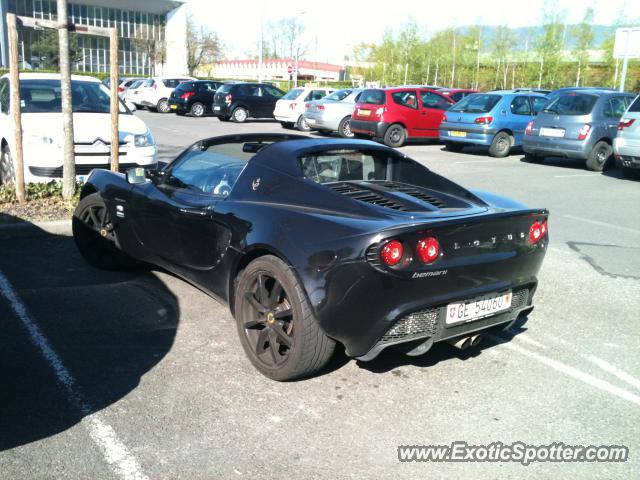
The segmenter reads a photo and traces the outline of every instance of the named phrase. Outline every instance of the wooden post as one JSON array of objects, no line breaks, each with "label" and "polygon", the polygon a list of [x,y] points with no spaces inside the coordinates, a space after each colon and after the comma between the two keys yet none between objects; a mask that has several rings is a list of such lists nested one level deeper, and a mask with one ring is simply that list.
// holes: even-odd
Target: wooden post
[{"label": "wooden post", "polygon": [[119,169],[119,107],[118,84],[118,32],[116,27],[110,30],[110,76],[111,98],[111,171],[117,172]]},{"label": "wooden post", "polygon": [[7,17],[10,69],[10,103],[11,113],[13,118],[15,150],[9,158],[15,155],[13,159],[16,176],[16,195],[19,202],[24,203],[26,199],[24,176],[23,147],[22,138],[21,110],[20,95],[18,51],[18,36],[16,22],[16,16],[8,12]]},{"label": "wooden post", "polygon": [[61,79],[60,81],[61,91],[61,106],[63,129],[63,176],[62,195],[65,200],[69,200],[75,195],[76,185],[75,153],[74,140],[73,112],[70,65],[69,52],[69,30],[67,8],[67,0],[57,0],[58,26],[59,50],[59,63]]}]

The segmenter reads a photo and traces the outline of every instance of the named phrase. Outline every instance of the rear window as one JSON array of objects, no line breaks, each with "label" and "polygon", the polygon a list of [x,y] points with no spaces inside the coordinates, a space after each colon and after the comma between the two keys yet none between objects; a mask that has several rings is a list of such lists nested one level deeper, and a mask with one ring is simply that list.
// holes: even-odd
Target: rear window
[{"label": "rear window", "polygon": [[235,84],[223,84],[218,88],[216,92],[219,93],[229,93],[232,89],[234,85]]},{"label": "rear window", "polygon": [[633,102],[630,106],[628,110],[630,112],[640,112],[640,96],[638,96]]},{"label": "rear window", "polygon": [[341,90],[337,91],[326,97],[327,100],[336,101],[341,101],[347,97],[352,91],[353,90],[347,89],[343,89],[345,90]]},{"label": "rear window", "polygon": [[286,93],[282,98],[282,99],[287,100],[293,100],[298,98],[304,90],[304,89],[299,88],[295,88]]},{"label": "rear window", "polygon": [[385,104],[385,92],[382,90],[365,90],[361,95],[359,99],[360,104],[361,103],[374,104],[381,105]]},{"label": "rear window", "polygon": [[499,103],[502,98],[500,95],[484,94],[472,94],[465,97],[449,109],[452,111],[466,113],[488,113]]},{"label": "rear window", "polygon": [[195,86],[194,83],[190,82],[184,82],[180,84],[174,89],[178,90],[183,91],[189,91],[193,90]]},{"label": "rear window", "polygon": [[596,95],[572,92],[570,93],[562,94],[549,102],[542,111],[546,113],[550,113],[560,115],[573,115],[577,116],[590,114],[598,98]]}]

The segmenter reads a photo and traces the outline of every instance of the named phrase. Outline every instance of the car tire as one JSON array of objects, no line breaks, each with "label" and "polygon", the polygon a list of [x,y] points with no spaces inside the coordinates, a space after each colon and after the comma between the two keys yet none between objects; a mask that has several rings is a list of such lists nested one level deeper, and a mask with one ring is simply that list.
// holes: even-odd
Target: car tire
[{"label": "car tire", "polygon": [[407,136],[406,129],[402,125],[398,124],[391,124],[387,129],[384,135],[383,140],[384,144],[390,147],[394,148],[398,148],[405,144]]},{"label": "car tire", "polygon": [[351,130],[350,126],[351,122],[351,116],[347,116],[341,120],[338,126],[338,133],[340,137],[345,138],[354,138],[354,134]]},{"label": "car tire", "polygon": [[83,198],[76,207],[72,221],[72,229],[74,241],[80,253],[87,262],[94,267],[105,270],[118,270],[129,269],[139,265],[139,262],[133,259],[117,247],[118,242],[116,233],[109,216],[108,210],[99,193],[94,193]]},{"label": "car tire", "polygon": [[236,107],[233,111],[231,117],[234,122],[239,123],[243,123],[247,120],[248,116],[248,113],[246,109],[242,107]]},{"label": "car tire", "polygon": [[10,149],[9,149],[8,145],[4,145],[1,150],[0,155],[0,185],[4,185],[15,184],[16,178],[15,166],[13,160]]},{"label": "car tire", "polygon": [[162,113],[167,113],[171,110],[170,109],[167,98],[161,98],[157,103],[156,108],[157,112]]},{"label": "car tire", "polygon": [[465,145],[461,143],[448,141],[444,143],[445,148],[447,151],[456,152],[461,152]]},{"label": "car tire", "polygon": [[301,114],[296,123],[296,128],[300,131],[307,132],[311,130],[306,120],[303,115],[302,116]]},{"label": "car tire", "polygon": [[622,166],[622,172],[624,177],[628,179],[640,179],[640,170],[639,170],[635,168],[626,167]]},{"label": "car tire", "polygon": [[269,378],[278,381],[288,381],[312,375],[322,369],[332,356],[336,343],[324,334],[317,322],[303,287],[295,275],[291,267],[275,256],[267,255],[253,260],[237,277],[234,300],[234,314],[241,343],[247,356],[256,369]]},{"label": "car tire", "polygon": [[529,163],[532,163],[539,164],[543,162],[545,157],[533,154],[528,153],[524,153],[524,160]]},{"label": "car tire", "polygon": [[600,141],[595,144],[586,161],[586,166],[588,170],[600,172],[607,168],[611,160],[613,153],[613,149],[611,145],[604,141]]},{"label": "car tire", "polygon": [[501,131],[495,135],[489,148],[489,156],[497,158],[503,158],[508,156],[510,152],[512,146],[514,142],[513,138],[508,132]]},{"label": "car tire", "polygon": [[205,107],[202,103],[198,102],[195,102],[191,105],[190,110],[190,114],[195,117],[202,117],[205,113]]}]

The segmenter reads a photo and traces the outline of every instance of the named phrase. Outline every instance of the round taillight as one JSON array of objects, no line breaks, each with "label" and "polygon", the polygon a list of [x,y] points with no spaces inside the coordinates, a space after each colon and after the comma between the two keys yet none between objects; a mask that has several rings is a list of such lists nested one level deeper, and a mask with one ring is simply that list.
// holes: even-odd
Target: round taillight
[{"label": "round taillight", "polygon": [[391,240],[384,245],[381,250],[380,255],[382,260],[386,265],[391,266],[398,264],[402,257],[403,253],[403,248],[401,242],[395,240]]},{"label": "round taillight", "polygon": [[433,237],[429,237],[419,241],[417,245],[417,253],[420,259],[424,263],[431,263],[435,261],[438,257],[440,253],[440,249],[439,242]]},{"label": "round taillight", "polygon": [[543,225],[539,222],[535,221],[530,228],[529,233],[529,237],[530,241],[532,244],[536,244],[542,237],[544,233],[543,229]]}]

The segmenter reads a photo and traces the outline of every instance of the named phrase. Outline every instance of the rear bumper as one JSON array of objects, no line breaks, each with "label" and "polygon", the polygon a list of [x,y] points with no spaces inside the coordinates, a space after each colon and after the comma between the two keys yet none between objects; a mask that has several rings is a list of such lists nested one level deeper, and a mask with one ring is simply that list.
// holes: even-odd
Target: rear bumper
[{"label": "rear bumper", "polygon": [[315,130],[326,130],[337,131],[340,123],[341,119],[329,118],[321,114],[315,113],[316,112],[310,113],[306,112],[304,115],[305,118],[309,127]]},{"label": "rear bumper", "polygon": [[190,108],[186,101],[179,99],[170,98],[168,101],[170,111],[175,112],[182,112],[187,113],[190,109]]},{"label": "rear bumper", "polygon": [[212,113],[214,116],[221,117],[226,117],[231,115],[230,109],[228,105],[224,104],[220,105],[221,104],[214,104],[212,108]]},{"label": "rear bumper", "polygon": [[277,121],[282,122],[296,123],[298,121],[299,115],[296,116],[295,114],[291,115],[287,114],[277,113],[274,112],[274,117]]},{"label": "rear bumper", "polygon": [[613,144],[616,157],[620,165],[627,168],[631,168],[640,169],[640,139],[631,139],[623,137],[616,137]]},{"label": "rear bumper", "polygon": [[351,120],[350,127],[352,132],[358,134],[368,135],[374,137],[383,137],[390,123],[379,121],[380,122],[373,121],[369,121],[357,120],[352,118]]},{"label": "rear bumper", "polygon": [[[451,123],[442,123],[439,128],[439,140],[446,142],[454,142],[467,144],[488,146],[492,143],[494,135],[498,130],[492,127],[488,126],[485,128],[478,126],[474,126]],[[462,132],[465,136],[456,135],[452,132]]]},{"label": "rear bumper", "polygon": [[565,139],[559,139],[548,137],[543,137],[532,135],[523,137],[522,146],[525,153],[542,157],[551,157],[551,156],[585,160],[589,155],[593,147],[590,141],[584,141]]}]

